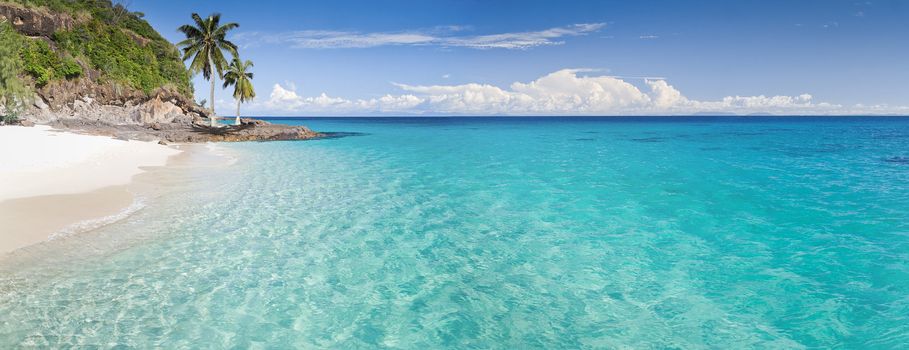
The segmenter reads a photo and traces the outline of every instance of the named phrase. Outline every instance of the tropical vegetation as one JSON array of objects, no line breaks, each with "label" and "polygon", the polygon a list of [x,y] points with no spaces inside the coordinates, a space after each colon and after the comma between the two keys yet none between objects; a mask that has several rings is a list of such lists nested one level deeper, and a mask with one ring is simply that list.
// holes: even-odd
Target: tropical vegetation
[{"label": "tropical vegetation", "polygon": [[46,42],[42,40],[27,40],[20,47],[20,54],[25,72],[32,76],[35,80],[36,85],[43,86],[53,80],[79,77],[83,72],[82,67],[68,54],[61,55],[54,52]]},{"label": "tropical vegetation", "polygon": [[19,52],[18,58],[19,72],[31,77],[35,85],[39,87],[57,81],[85,76],[85,68],[98,72],[96,79],[99,83],[109,82],[149,93],[159,88],[168,88],[188,96],[193,93],[189,73],[183,65],[180,55],[175,46],[162,37],[143,18],[145,14],[130,11],[125,5],[113,3],[109,0],[0,0],[0,4],[11,3],[30,8],[43,8],[56,13],[68,14],[76,20],[72,29],[55,32],[50,39],[50,46],[46,39],[27,38],[15,32],[11,33],[17,37]]},{"label": "tropical vegetation", "polygon": [[19,111],[29,96],[29,89],[21,79],[19,75],[23,68],[21,60],[18,56],[21,49],[22,43],[21,37],[15,31],[10,24],[4,21],[0,21],[0,121],[7,124],[15,122]]}]

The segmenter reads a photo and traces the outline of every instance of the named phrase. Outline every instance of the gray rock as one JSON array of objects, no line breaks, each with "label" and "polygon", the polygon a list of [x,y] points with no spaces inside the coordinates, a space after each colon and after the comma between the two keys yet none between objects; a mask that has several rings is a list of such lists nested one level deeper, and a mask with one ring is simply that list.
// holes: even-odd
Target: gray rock
[{"label": "gray rock", "polygon": [[48,11],[38,8],[27,8],[21,5],[4,2],[0,4],[0,18],[10,22],[16,30],[30,36],[41,36],[50,37],[56,32],[64,30],[71,30],[76,22],[72,16],[68,14]]},{"label": "gray rock", "polygon": [[42,111],[46,111],[50,108],[49,107],[45,102],[43,98],[39,95],[35,95],[33,99],[34,101],[33,105],[37,108]]},{"label": "gray rock", "polygon": [[227,134],[219,135],[202,132],[193,129],[191,124],[185,123],[159,123],[157,130],[143,125],[115,125],[101,121],[92,121],[82,118],[78,119],[58,119],[50,124],[57,128],[75,130],[91,134],[109,136],[124,140],[162,141],[166,143],[226,142],[257,141],[288,140],[306,140],[325,136],[302,126],[294,126],[269,123],[252,119],[243,119],[244,123],[254,124],[254,127]]},{"label": "gray rock", "polygon": [[179,116],[183,115],[183,110],[176,105],[170,102],[163,102],[160,98],[156,98],[147,102],[142,106],[140,108],[138,115],[138,123],[148,125],[158,123],[171,123]]}]

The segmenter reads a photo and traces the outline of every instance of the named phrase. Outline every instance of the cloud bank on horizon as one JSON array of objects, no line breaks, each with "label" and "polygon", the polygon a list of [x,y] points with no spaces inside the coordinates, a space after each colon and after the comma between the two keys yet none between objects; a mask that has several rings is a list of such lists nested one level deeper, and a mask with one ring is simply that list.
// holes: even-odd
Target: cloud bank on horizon
[{"label": "cloud bank on horizon", "polygon": [[267,100],[255,102],[251,107],[260,112],[279,115],[355,115],[378,114],[435,115],[570,115],[593,116],[630,115],[687,115],[700,113],[747,114],[762,113],[800,115],[843,114],[909,114],[909,106],[861,105],[847,106],[817,101],[808,93],[795,96],[729,96],[713,101],[702,101],[690,99],[664,79],[644,79],[641,88],[621,78],[607,75],[583,75],[596,71],[587,69],[562,69],[526,83],[516,82],[505,88],[488,84],[472,83],[456,85],[436,85],[426,86],[392,83],[404,93],[368,99],[351,99],[330,96],[324,93],[317,96],[306,97],[299,95],[292,84],[275,84]]}]

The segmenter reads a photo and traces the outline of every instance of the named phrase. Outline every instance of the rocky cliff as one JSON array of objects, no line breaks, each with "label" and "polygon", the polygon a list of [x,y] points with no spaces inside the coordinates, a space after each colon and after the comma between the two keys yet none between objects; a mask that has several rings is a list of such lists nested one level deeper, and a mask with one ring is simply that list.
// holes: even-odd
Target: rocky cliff
[{"label": "rocky cliff", "polygon": [[27,121],[120,138],[176,142],[299,140],[326,136],[301,126],[275,125],[258,120],[244,119],[245,128],[225,133],[227,129],[207,130],[192,125],[205,123],[208,112],[193,102],[189,75],[176,48],[164,39],[137,13],[130,12],[121,5],[114,5],[108,0],[0,0],[0,22],[10,23],[0,27],[12,35],[20,53],[22,76],[33,91],[33,97],[20,116]]},{"label": "rocky cliff", "polygon": [[[160,87],[133,83],[135,79],[125,79],[106,70],[110,64],[97,64],[89,52],[64,49],[60,39],[73,32],[81,36],[93,34],[92,30],[105,34],[106,44],[111,41],[110,34],[126,36],[131,42],[126,44],[142,48],[158,45],[153,52],[156,60],[161,61],[169,60],[167,67],[185,70],[174,47],[151,30],[150,38],[136,33],[145,27],[134,24],[132,29],[121,20],[115,24],[105,17],[116,9],[110,2],[98,1],[69,1],[71,8],[65,10],[53,10],[45,6],[24,5],[4,0],[0,0],[0,21],[5,21],[23,36],[25,45],[40,41],[46,43],[54,55],[74,60],[79,66],[79,74],[74,77],[57,77],[41,85],[35,77],[28,81],[35,93],[22,116],[26,119],[42,123],[63,119],[81,119],[115,124],[134,125],[145,125],[153,123],[188,122],[207,115],[207,111],[199,107],[185,92],[188,87],[188,73],[182,72],[186,79],[175,84],[170,84],[164,79],[158,79]],[[137,23],[147,26],[139,17],[126,11],[127,16]],[[28,67],[40,72],[43,67]],[[129,64],[120,60],[112,63]],[[28,45],[23,50],[30,50]]]},{"label": "rocky cliff", "polygon": [[35,37],[37,36],[50,37],[56,32],[62,30],[71,30],[74,26],[76,22],[72,15],[65,13],[56,13],[45,8],[30,8],[19,4],[0,2],[0,20],[7,20],[18,31],[26,35]]},{"label": "rocky cliff", "polygon": [[84,78],[75,80],[58,82],[38,89],[31,106],[23,115],[34,122],[45,123],[63,119],[80,119],[118,125],[149,125],[155,123],[189,123],[200,120],[208,115],[208,111],[196,105],[193,101],[178,93],[165,89],[158,89],[151,94],[147,94],[134,90],[126,89],[111,83],[96,83]]}]

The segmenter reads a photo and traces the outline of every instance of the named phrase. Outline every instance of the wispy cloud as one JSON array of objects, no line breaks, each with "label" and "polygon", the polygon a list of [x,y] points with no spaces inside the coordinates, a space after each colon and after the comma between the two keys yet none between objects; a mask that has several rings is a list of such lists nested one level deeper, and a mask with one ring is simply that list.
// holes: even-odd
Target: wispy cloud
[{"label": "wispy cloud", "polygon": [[526,49],[538,46],[549,45],[558,45],[565,42],[557,40],[564,37],[584,35],[598,31],[606,25],[602,23],[595,23],[591,24],[576,24],[564,27],[551,28],[546,30],[526,32],[508,33],[467,37],[454,37],[444,38],[440,41],[442,46],[461,47],[465,47],[481,49],[497,48],[512,49]]},{"label": "wispy cloud", "polygon": [[296,31],[298,32],[287,33],[279,35],[274,39],[268,41],[276,41],[280,43],[289,43],[296,48],[364,48],[391,45],[427,45],[437,40],[434,36],[427,34],[416,32],[384,33],[366,33],[364,34],[352,32],[330,31]]},{"label": "wispy cloud", "polygon": [[638,39],[650,40],[654,39],[658,39],[660,37],[656,35],[642,35],[638,37],[640,38]]},{"label": "wispy cloud", "polygon": [[598,31],[604,27],[605,23],[586,23],[546,29],[538,31],[512,32],[484,35],[457,35],[471,28],[462,26],[445,26],[428,29],[394,32],[377,32],[367,33],[351,31],[309,30],[267,34],[269,33],[248,32],[235,35],[232,39],[241,45],[246,47],[262,44],[287,44],[294,48],[309,49],[325,49],[368,48],[384,46],[421,46],[460,47],[476,49],[502,49],[523,50],[541,46],[564,44],[563,38],[586,35]]}]

